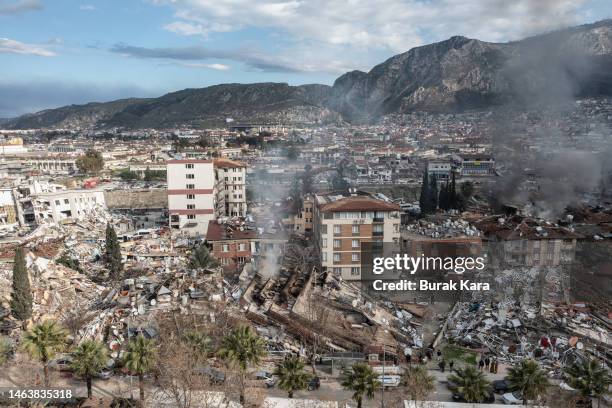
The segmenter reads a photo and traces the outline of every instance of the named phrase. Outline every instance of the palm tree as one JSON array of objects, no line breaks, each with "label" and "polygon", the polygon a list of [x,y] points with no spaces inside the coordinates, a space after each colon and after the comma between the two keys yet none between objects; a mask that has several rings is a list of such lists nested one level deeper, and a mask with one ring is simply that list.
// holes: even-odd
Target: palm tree
[{"label": "palm tree", "polygon": [[544,394],[546,389],[549,385],[548,377],[545,371],[541,369],[537,362],[531,359],[526,359],[515,365],[509,369],[507,379],[511,386],[522,393],[523,404],[527,405],[529,400],[536,400],[540,395]]},{"label": "palm tree", "polygon": [[434,377],[428,373],[426,367],[422,365],[410,366],[404,373],[403,378],[403,383],[407,388],[412,400],[416,401],[426,396],[435,389],[435,377]]},{"label": "palm tree", "polygon": [[[265,341],[252,331],[250,326],[243,326],[235,329],[227,336],[223,338],[220,349],[218,351],[218,356],[224,360],[228,365],[238,369],[240,375],[241,385],[244,385],[245,375],[249,366],[259,364],[261,359],[266,353]],[[244,406],[244,386],[240,387],[240,403]]]},{"label": "palm tree", "polygon": [[607,394],[610,384],[612,384],[612,378],[605,368],[600,363],[595,360],[589,360],[580,364],[576,362],[565,369],[565,373],[569,376],[569,384],[573,387],[579,390],[582,396],[596,398],[599,406],[601,397]]},{"label": "palm tree", "polygon": [[278,365],[274,373],[279,379],[279,388],[288,392],[288,398],[293,398],[293,394],[295,391],[302,390],[307,388],[310,377],[304,370],[305,365],[300,360],[298,356],[291,356]]},{"label": "palm tree", "polygon": [[39,360],[43,364],[44,378],[44,382],[45,386],[49,386],[49,369],[48,364],[55,354],[64,347],[67,335],[64,329],[59,326],[55,321],[48,320],[36,325],[26,333],[23,342],[23,347],[31,357]]},{"label": "palm tree", "polygon": [[208,356],[212,349],[212,339],[201,332],[195,331],[188,331],[183,337],[183,341],[193,352],[194,356],[197,360],[204,359]]},{"label": "palm tree", "polygon": [[87,386],[87,393],[89,399],[92,395],[92,379],[106,364],[108,359],[106,349],[102,343],[90,340],[87,340],[80,344],[75,350],[72,355],[73,359],[71,366],[75,373],[76,374],[85,378]]},{"label": "palm tree", "polygon": [[364,396],[370,399],[372,399],[376,390],[381,384],[378,380],[378,376],[368,364],[364,363],[356,363],[351,368],[344,371],[342,378],[341,384],[344,388],[354,392],[352,397],[357,404],[357,408],[361,408]]},{"label": "palm tree", "polygon": [[449,376],[448,380],[457,384],[457,392],[462,395],[466,402],[479,403],[485,400],[489,394],[490,388],[490,384],[483,372],[481,372],[474,367],[469,366],[462,369],[457,369],[455,374]]},{"label": "palm tree", "polygon": [[154,364],[155,356],[154,341],[146,339],[140,333],[136,338],[130,341],[126,355],[125,353],[124,361],[125,365],[132,374],[138,375],[139,382],[140,402],[140,406],[144,406],[144,375],[151,370]]}]

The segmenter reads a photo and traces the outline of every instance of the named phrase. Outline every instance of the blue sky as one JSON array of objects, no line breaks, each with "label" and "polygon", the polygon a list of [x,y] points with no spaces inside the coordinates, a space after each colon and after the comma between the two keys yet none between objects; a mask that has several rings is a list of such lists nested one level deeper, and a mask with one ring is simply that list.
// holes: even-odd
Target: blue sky
[{"label": "blue sky", "polygon": [[115,0],[87,1],[65,0],[0,0],[0,118],[73,103],[103,101],[132,96],[157,96],[170,91],[230,82],[332,83],[337,76],[351,69],[367,70],[391,56],[416,46],[445,39],[453,35],[463,35],[488,41],[507,41],[565,26],[591,22],[611,17],[612,7],[609,0],[234,0]]}]

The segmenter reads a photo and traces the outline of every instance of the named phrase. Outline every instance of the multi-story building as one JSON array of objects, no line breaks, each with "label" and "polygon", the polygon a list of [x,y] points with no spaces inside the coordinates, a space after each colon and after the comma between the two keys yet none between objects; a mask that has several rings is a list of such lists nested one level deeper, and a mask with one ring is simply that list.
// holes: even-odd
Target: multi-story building
[{"label": "multi-story building", "polygon": [[218,216],[246,216],[247,211],[246,188],[246,165],[240,162],[224,158],[214,159],[216,199],[216,212]]},{"label": "multi-story building", "polygon": [[453,167],[451,163],[446,161],[433,161],[428,163],[427,168],[429,178],[430,177],[434,177],[438,181],[442,181],[449,180],[453,171]]},{"label": "multi-story building", "polygon": [[209,221],[215,219],[215,172],[212,160],[193,159],[167,161],[167,173],[168,205],[171,229],[179,229],[181,233],[190,236],[206,237]]},{"label": "multi-story building", "polygon": [[495,161],[491,156],[484,154],[466,154],[459,156],[453,156],[453,161],[459,170],[460,175],[464,177],[475,176],[489,176],[495,174]]},{"label": "multi-story building", "polygon": [[105,199],[103,190],[57,190],[59,191],[36,194],[30,198],[31,205],[24,209],[26,220],[30,220],[34,219],[37,224],[50,220],[57,223],[67,219],[81,219],[88,215],[93,214],[96,208],[106,208]]},{"label": "multi-story building", "polygon": [[361,244],[367,242],[375,244],[392,243],[399,246],[400,232],[400,208],[397,204],[373,197],[366,193],[357,192],[346,195],[331,194],[327,195],[316,195],[313,208],[313,228],[315,244],[320,252],[320,257],[323,268],[336,274],[347,280],[361,280]]}]

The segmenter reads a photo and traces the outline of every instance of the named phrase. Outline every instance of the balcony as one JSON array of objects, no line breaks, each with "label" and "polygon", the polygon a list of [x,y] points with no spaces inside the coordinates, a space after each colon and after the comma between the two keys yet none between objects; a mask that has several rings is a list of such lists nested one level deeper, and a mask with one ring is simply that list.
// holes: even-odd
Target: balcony
[{"label": "balcony", "polygon": [[373,218],[373,223],[384,223],[384,218],[382,217],[377,217]]}]

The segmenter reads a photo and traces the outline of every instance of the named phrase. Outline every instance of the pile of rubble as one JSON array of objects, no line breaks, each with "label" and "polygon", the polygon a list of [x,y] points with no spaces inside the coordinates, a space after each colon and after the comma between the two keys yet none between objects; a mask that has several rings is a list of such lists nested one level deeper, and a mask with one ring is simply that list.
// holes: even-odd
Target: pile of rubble
[{"label": "pile of rubble", "polygon": [[407,232],[412,233],[431,238],[449,238],[462,236],[473,237],[480,237],[480,232],[468,222],[459,218],[454,220],[447,218],[440,222],[436,223],[428,220],[420,220],[413,224],[410,224],[404,227]]}]

